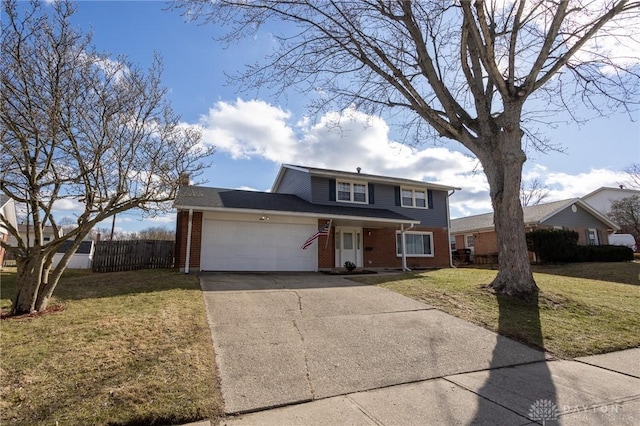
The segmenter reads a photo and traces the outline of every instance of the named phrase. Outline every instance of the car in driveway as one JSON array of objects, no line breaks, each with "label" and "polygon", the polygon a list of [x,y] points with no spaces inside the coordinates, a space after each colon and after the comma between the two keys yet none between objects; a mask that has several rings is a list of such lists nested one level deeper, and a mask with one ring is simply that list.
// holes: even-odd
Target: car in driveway
[{"label": "car in driveway", "polygon": [[632,234],[611,234],[608,236],[609,244],[614,245],[619,245],[626,246],[630,248],[635,252],[637,251],[637,242]]}]

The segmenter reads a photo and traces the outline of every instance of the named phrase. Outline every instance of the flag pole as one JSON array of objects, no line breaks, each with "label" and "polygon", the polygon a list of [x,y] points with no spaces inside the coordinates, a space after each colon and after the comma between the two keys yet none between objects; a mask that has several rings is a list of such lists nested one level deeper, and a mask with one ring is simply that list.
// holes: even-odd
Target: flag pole
[{"label": "flag pole", "polygon": [[324,249],[326,250],[328,245],[330,235],[331,235],[332,218],[331,220],[330,218],[329,227],[329,233],[328,233],[326,238],[325,247]]}]

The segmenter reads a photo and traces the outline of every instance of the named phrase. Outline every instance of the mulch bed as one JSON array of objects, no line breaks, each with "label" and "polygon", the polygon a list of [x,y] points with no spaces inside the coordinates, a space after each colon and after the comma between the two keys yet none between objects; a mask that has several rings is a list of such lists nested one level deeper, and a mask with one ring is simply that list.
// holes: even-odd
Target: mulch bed
[{"label": "mulch bed", "polygon": [[356,275],[373,274],[377,274],[377,272],[375,271],[368,270],[362,269],[358,269],[351,271],[349,271],[345,269],[337,269],[333,270],[325,271],[320,271],[322,272],[329,275]]},{"label": "mulch bed", "polygon": [[62,305],[56,305],[45,308],[45,310],[38,312],[29,313],[27,314],[13,315],[8,312],[4,312],[0,314],[0,320],[20,319],[31,318],[37,317],[54,313],[57,313],[62,311],[66,308]]}]

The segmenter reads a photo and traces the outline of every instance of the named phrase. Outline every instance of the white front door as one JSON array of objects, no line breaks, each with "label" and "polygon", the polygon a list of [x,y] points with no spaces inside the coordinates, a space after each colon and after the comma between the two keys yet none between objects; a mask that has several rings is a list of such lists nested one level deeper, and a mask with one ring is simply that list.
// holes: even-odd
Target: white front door
[{"label": "white front door", "polygon": [[335,227],[335,257],[336,267],[344,267],[345,262],[349,261],[353,263],[358,267],[362,267],[363,263],[362,256],[362,228],[350,227]]}]

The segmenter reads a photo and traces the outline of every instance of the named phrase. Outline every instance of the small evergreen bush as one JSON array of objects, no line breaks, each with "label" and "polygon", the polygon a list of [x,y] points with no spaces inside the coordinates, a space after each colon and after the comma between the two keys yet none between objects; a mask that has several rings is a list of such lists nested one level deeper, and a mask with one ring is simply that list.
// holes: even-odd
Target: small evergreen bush
[{"label": "small evergreen bush", "polygon": [[576,256],[576,249],[579,236],[577,232],[568,230],[537,229],[526,234],[529,249],[536,253],[542,263],[571,262]]},{"label": "small evergreen bush", "polygon": [[602,245],[596,246],[583,246],[577,244],[579,236],[577,232],[568,230],[537,229],[526,234],[528,247],[532,251],[536,253],[541,263],[595,262],[617,262],[634,260],[634,255],[633,250],[625,246]]}]

